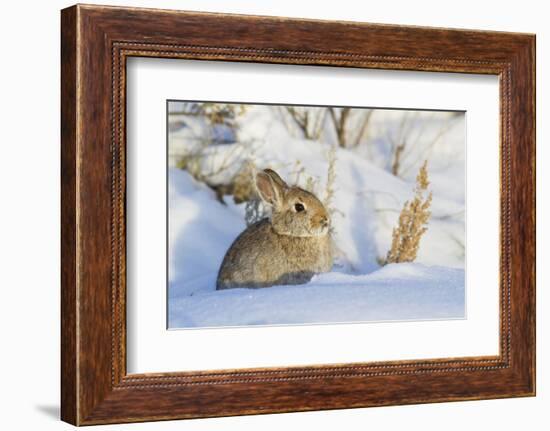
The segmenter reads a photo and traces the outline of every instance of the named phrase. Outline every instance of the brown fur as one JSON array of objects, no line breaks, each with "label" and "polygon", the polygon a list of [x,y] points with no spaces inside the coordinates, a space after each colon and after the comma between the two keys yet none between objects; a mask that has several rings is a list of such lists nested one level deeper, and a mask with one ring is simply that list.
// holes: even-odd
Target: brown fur
[{"label": "brown fur", "polygon": [[[257,174],[256,183],[259,194],[263,200],[272,206],[273,213],[271,219],[264,219],[250,226],[238,236],[227,252],[220,268],[217,281],[217,290],[241,287],[256,288],[287,284],[302,284],[307,282],[317,273],[330,271],[332,267],[332,248],[328,225],[329,221],[328,213],[321,202],[312,194],[297,187],[289,187],[274,171],[266,170]],[[304,211],[296,212],[295,203],[300,203],[306,207]]]}]

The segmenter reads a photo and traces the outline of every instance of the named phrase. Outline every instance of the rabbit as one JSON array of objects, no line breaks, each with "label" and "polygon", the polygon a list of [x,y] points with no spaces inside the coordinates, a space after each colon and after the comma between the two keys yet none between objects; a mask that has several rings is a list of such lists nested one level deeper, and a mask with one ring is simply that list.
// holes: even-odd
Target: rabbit
[{"label": "rabbit", "polygon": [[331,271],[333,262],[332,242],[330,232],[330,219],[328,211],[315,195],[296,186],[288,186],[274,170],[266,169],[255,174],[254,182],[257,193],[262,200],[271,207],[272,213],[271,218],[265,218],[251,225],[240,234],[227,251],[218,273],[216,285],[216,290],[245,287],[250,288],[263,288],[275,285],[294,285],[307,283],[315,274]]}]

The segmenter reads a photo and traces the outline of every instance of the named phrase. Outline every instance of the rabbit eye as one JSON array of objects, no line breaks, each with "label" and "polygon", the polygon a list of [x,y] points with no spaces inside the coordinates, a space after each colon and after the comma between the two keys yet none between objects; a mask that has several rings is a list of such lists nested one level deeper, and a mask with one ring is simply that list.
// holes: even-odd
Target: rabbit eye
[{"label": "rabbit eye", "polygon": [[296,203],[295,206],[295,208],[296,212],[300,212],[305,210],[305,209],[304,205],[300,203]]}]

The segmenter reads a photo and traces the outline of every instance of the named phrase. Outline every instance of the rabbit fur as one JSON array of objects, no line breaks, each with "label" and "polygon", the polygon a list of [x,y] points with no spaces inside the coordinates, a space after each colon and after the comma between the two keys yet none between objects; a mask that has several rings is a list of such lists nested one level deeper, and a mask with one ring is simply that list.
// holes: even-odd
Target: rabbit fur
[{"label": "rabbit fur", "polygon": [[274,170],[266,169],[255,174],[255,187],[260,198],[272,208],[272,215],[250,226],[240,234],[227,251],[218,274],[216,286],[217,290],[243,287],[252,288],[261,288],[276,285],[293,285],[307,283],[315,274],[330,271],[333,263],[329,213],[319,199],[313,194],[296,186],[288,186]]}]

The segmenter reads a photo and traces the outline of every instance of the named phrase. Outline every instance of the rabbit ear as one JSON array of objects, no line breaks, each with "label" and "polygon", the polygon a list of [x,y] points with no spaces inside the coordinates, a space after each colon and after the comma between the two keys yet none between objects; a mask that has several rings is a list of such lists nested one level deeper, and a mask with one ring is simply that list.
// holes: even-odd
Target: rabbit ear
[{"label": "rabbit ear", "polygon": [[258,192],[262,200],[276,208],[280,207],[282,203],[284,191],[287,187],[286,183],[284,182],[276,172],[270,169],[265,170],[257,173],[255,181]]},{"label": "rabbit ear", "polygon": [[278,173],[273,170],[268,168],[269,169],[264,169],[264,173],[268,174],[275,183],[280,186],[282,190],[284,190],[288,188],[287,184],[285,182],[278,174]]}]

